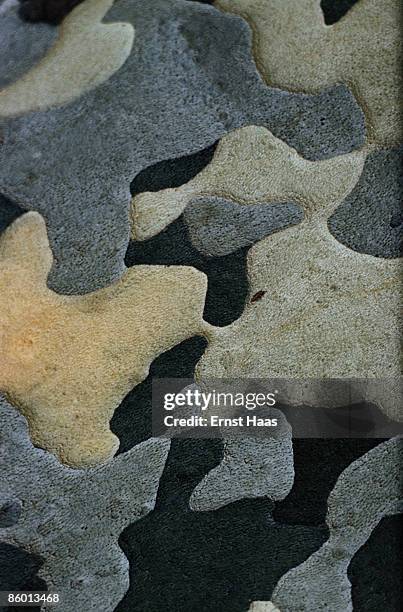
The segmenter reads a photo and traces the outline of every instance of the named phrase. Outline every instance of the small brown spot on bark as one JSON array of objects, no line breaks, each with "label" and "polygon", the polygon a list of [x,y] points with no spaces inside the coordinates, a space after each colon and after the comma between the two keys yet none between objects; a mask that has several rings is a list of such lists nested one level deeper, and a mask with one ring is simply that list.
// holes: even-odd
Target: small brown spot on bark
[{"label": "small brown spot on bark", "polygon": [[260,290],[253,295],[250,301],[252,303],[254,303],[262,299],[262,298],[266,293],[266,291],[264,290]]}]

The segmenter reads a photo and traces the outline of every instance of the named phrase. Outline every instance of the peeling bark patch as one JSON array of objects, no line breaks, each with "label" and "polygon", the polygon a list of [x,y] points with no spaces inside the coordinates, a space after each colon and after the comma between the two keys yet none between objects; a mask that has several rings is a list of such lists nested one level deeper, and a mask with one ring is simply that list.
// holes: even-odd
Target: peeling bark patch
[{"label": "peeling bark patch", "polygon": [[76,468],[90,467],[111,460],[118,447],[118,440],[109,429],[109,423],[114,411],[132,388],[147,377],[149,367],[155,357],[189,337],[203,333],[207,327],[202,318],[208,279],[194,268],[182,267],[135,266],[126,272],[118,282],[103,290],[81,296],[67,296],[58,294],[49,289],[46,283],[52,260],[44,219],[38,214],[30,212],[20,217],[0,236],[0,319],[2,324],[0,350],[0,388],[27,419],[33,443],[55,454],[61,462]]},{"label": "peeling bark patch", "polygon": [[[400,142],[401,128],[400,116],[401,68],[400,28],[401,4],[398,0],[367,0],[359,2],[336,25],[326,25],[319,0],[289,0],[282,2],[278,0],[216,0],[216,7],[239,15],[248,21],[254,34],[254,52],[256,63],[263,76],[270,85],[288,89],[292,91],[316,92],[336,83],[345,83],[353,90],[361,107],[364,111],[370,140],[380,145],[391,146]],[[345,2],[336,2],[339,6]]]},{"label": "peeling bark patch", "polygon": [[[16,202],[23,202],[27,210],[36,210],[46,217],[55,261],[49,280],[50,286],[59,293],[76,294],[96,290],[117,280],[123,272],[123,260],[129,237],[128,208],[131,182],[141,171],[163,160],[186,156],[210,146],[226,133],[241,126],[256,124],[267,126],[277,135],[311,159],[325,159],[360,147],[365,137],[364,115],[347,87],[337,85],[313,95],[296,94],[269,87],[263,82],[252,59],[250,29],[244,21],[198,2],[180,2],[176,0],[118,1],[104,14],[108,1],[84,3],[74,9],[61,26],[86,14],[90,22],[101,35],[99,53],[92,55],[84,49],[88,39],[86,28],[80,43],[71,49],[66,41],[69,58],[79,52],[83,72],[118,51],[112,72],[100,83],[98,70],[92,75],[98,85],[92,88],[80,78],[75,94],[66,100],[66,79],[60,80],[60,70],[48,59],[54,57],[51,50],[41,64],[47,75],[35,84],[41,93],[45,81],[50,92],[39,96],[20,80],[15,85],[22,105],[32,95],[41,110],[15,116],[15,96],[0,96],[0,101],[12,115],[2,118],[5,140],[0,149],[0,192]],[[112,47],[106,50],[102,32],[110,34]],[[77,65],[72,61],[71,78],[76,82]],[[72,26],[73,41],[78,28]],[[48,108],[50,93],[52,98],[52,108]],[[49,61],[54,70],[48,72]]]}]

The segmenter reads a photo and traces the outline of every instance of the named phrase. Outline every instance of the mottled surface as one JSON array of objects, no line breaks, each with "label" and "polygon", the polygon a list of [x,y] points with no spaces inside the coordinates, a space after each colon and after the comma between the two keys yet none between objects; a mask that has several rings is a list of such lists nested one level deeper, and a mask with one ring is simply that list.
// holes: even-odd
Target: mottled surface
[{"label": "mottled surface", "polygon": [[207,291],[203,315],[204,319],[213,325],[220,326],[226,326],[238,318],[243,312],[248,292],[247,265],[247,259],[248,247],[244,247],[226,256],[218,257],[207,257],[193,246],[185,223],[183,218],[179,218],[158,235],[148,240],[138,242],[133,240],[129,246],[125,261],[127,266],[140,265],[147,261],[147,265],[191,266],[204,273],[207,277]]},{"label": "mottled surface", "polygon": [[223,10],[243,16],[249,22],[254,34],[254,55],[256,63],[264,78],[270,85],[294,91],[317,92],[327,85],[338,83],[348,83],[366,115],[366,124],[370,141],[389,146],[399,142],[401,134],[400,99],[401,85],[401,34],[400,30],[401,4],[398,0],[362,0],[353,6],[344,18],[332,26],[326,26],[319,0],[243,0],[216,0],[215,5]]},{"label": "mottled surface", "polygon": [[[366,401],[377,403],[389,418],[402,421],[400,372],[401,280],[401,260],[386,260],[356,253],[335,241],[327,231],[326,226],[304,222],[299,225],[273,235],[253,247],[249,254],[248,265],[251,295],[264,288],[267,292],[257,304],[248,303],[241,317],[211,342],[198,367],[198,378],[225,377],[255,377],[257,372],[261,378],[383,378],[394,377],[390,385],[385,384],[384,393],[380,394],[376,384],[367,386]],[[337,397],[329,396],[326,385],[320,385],[311,399],[318,406],[333,405]],[[284,388],[284,402],[299,405],[301,397],[299,387]]]},{"label": "mottled surface", "polygon": [[[41,579],[45,581],[48,589],[61,593],[60,612],[72,612],[76,610],[112,610],[128,589],[128,562],[118,545],[118,536],[127,525],[144,516],[154,508],[159,480],[169,451],[169,440],[150,439],[115,459],[106,466],[85,471],[73,470],[61,465],[52,455],[31,445],[24,417],[16,412],[5,400],[0,399],[1,438],[0,445],[0,480],[2,489],[8,497],[21,502],[24,509],[15,525],[0,530],[0,539],[5,544],[27,550],[43,561],[35,566]],[[44,606],[44,611],[52,610],[52,607]]]},{"label": "mottled surface", "polygon": [[[169,218],[180,213],[190,199],[202,193],[220,194],[247,205],[286,198],[299,202],[305,213],[303,222],[272,235],[253,246],[248,256],[249,296],[261,293],[262,297],[256,304],[250,299],[241,317],[212,341],[198,368],[198,378],[229,377],[348,378],[386,378],[400,375],[400,347],[399,342],[400,316],[401,260],[385,260],[358,253],[343,246],[332,237],[327,228],[327,219],[349,194],[357,183],[363,169],[365,154],[360,152],[319,162],[304,161],[298,154],[262,127],[250,127],[236,131],[222,139],[210,164],[190,182],[179,188],[141,194],[134,199],[134,221],[135,233],[151,234]],[[380,397],[375,385],[369,385],[365,399],[377,402],[391,419],[401,420],[401,389],[398,382],[386,396]],[[293,396],[290,389],[285,402],[300,404],[300,394]],[[318,406],[331,399],[324,394],[312,398]]]},{"label": "mottled surface", "polygon": [[[369,439],[292,439],[289,428],[279,439],[230,439],[173,441],[166,467],[169,442],[152,438],[152,380],[161,377],[201,378],[216,376],[319,375],[386,376],[398,374],[401,292],[399,148],[381,148],[397,142],[400,134],[397,111],[397,1],[354,0],[221,0],[215,3],[178,0],[114,0],[83,1],[58,28],[19,20],[13,0],[0,1],[0,113],[0,227],[2,243],[24,226],[25,209],[41,211],[48,228],[53,258],[43,229],[19,236],[0,263],[0,379],[25,392],[18,408],[41,424],[41,438],[30,437],[24,417],[4,400],[0,400],[0,587],[54,589],[66,594],[59,612],[247,612],[348,612],[397,612],[401,600],[398,516],[389,516],[399,470],[395,443]],[[400,419],[402,379],[389,378],[383,386],[375,378],[366,387],[359,380],[341,396],[361,402],[348,409],[323,381],[278,407],[295,430],[311,416],[316,427],[322,417],[336,424],[347,413],[353,428],[370,401],[370,418],[361,423],[366,437],[380,411]],[[82,441],[87,438],[91,453],[99,439],[90,432],[102,421],[109,442],[108,463],[84,470],[65,467],[52,454],[31,445],[50,442],[58,456],[77,451],[72,460],[83,462]],[[76,0],[27,0],[24,7],[33,19],[58,21]],[[394,424],[382,413],[379,434],[388,437]],[[131,220],[134,234],[123,264]],[[242,19],[221,10],[238,11],[243,3]],[[73,430],[63,427],[76,414]],[[258,24],[249,16],[264,11]]]},{"label": "mottled surface", "polygon": [[[123,65],[130,53],[133,44],[134,30],[130,24],[118,23],[105,25],[99,22],[112,4],[114,0],[86,0],[86,2],[65,19],[59,29],[57,38],[42,60],[21,78],[0,92],[0,119],[6,117],[15,117],[34,111],[44,110],[71,102],[87,91],[103,83]],[[30,27],[25,24],[17,40],[24,36],[26,31],[30,32]]]},{"label": "mottled surface", "polygon": [[28,213],[19,218],[0,236],[0,309],[2,321],[0,352],[0,388],[27,418],[34,443],[56,454],[60,460],[74,467],[92,466],[108,460],[118,448],[118,441],[109,428],[109,421],[115,409],[130,389],[147,377],[149,365],[157,355],[196,333],[207,334],[209,328],[202,319],[206,287],[206,277],[191,267],[136,266],[127,271],[119,282],[103,290],[84,296],[62,296],[46,288],[46,278],[51,266],[52,257],[43,220],[38,213]]},{"label": "mottled surface", "polygon": [[148,167],[143,170],[135,177],[130,186],[131,195],[133,196],[146,191],[158,191],[163,189],[179,187],[193,178],[206,166],[211,162],[218,143],[214,144],[192,154],[172,159],[164,160]]},{"label": "mottled surface", "polygon": [[384,440],[346,439],[293,439],[293,456],[295,477],[293,487],[289,495],[283,500],[276,504],[273,515],[277,522],[287,524],[321,525],[325,523],[327,510],[327,500],[341,473],[351,464]]},{"label": "mottled surface", "polygon": [[221,458],[221,445],[219,441],[203,440],[174,440],[160,486],[155,511],[143,520],[128,528],[122,535],[120,543],[129,560],[132,569],[130,589],[115,612],[131,612],[135,610],[188,612],[193,609],[202,612],[245,612],[252,600],[268,600],[277,581],[290,567],[297,565],[322,544],[327,537],[327,527],[278,525],[272,518],[273,502],[266,499],[238,501],[213,512],[193,512],[189,506],[190,495],[202,478],[217,465]]},{"label": "mottled surface", "polygon": [[130,392],[116,410],[111,420],[111,430],[120,440],[119,453],[125,452],[152,435],[152,382],[154,378],[193,378],[195,366],[202,355],[207,345],[206,339],[201,337],[194,337],[180,343],[168,351],[164,352],[151,363],[148,377]]},{"label": "mottled surface", "polygon": [[[59,292],[80,293],[96,289],[116,280],[124,271],[123,258],[128,240],[129,185],[135,176],[146,167],[163,160],[191,154],[212,144],[225,133],[241,125],[253,123],[264,124],[307,157],[318,159],[350,151],[363,143],[364,136],[363,115],[346,86],[336,86],[316,95],[293,94],[264,86],[250,55],[251,34],[247,24],[241,19],[224,14],[207,5],[179,0],[151,0],[146,3],[135,0],[119,0],[103,20],[108,23],[123,22],[133,25],[136,33],[130,56],[119,71],[104,83],[63,107],[1,121],[3,144],[0,149],[0,192],[25,208],[40,211],[46,219],[55,262],[49,280],[50,286]],[[75,9],[69,18],[88,7],[85,3]]]},{"label": "mottled surface", "polygon": [[[179,187],[136,195],[133,202],[133,234],[142,239],[156,233],[186,208],[193,199],[202,196],[224,196],[247,209],[261,203],[289,199],[299,203],[305,214],[303,222],[294,227],[285,229],[261,241],[251,249],[248,258],[249,294],[251,298],[240,319],[213,340],[199,367],[199,377],[229,376],[306,377],[355,378],[396,376],[400,374],[399,326],[401,262],[374,258],[348,249],[332,238],[327,229],[327,219],[350,194],[359,180],[364,166],[365,154],[360,152],[319,162],[304,160],[293,150],[262,127],[249,127],[233,132],[221,140],[209,165],[187,183]],[[401,419],[400,405],[401,391],[390,389],[389,397],[379,397],[379,390],[369,385],[365,399],[379,404],[391,418]],[[199,223],[198,232],[207,231],[209,207],[203,199],[206,217]],[[351,224],[344,221],[343,235],[347,235]],[[301,398],[288,396],[287,401],[298,404]],[[325,398],[318,394],[314,401],[320,405]],[[219,234],[225,242],[227,226]],[[261,294],[261,299],[255,304],[253,298]],[[231,248],[231,233],[226,243]]]},{"label": "mottled surface", "polygon": [[143,240],[158,233],[181,214],[192,201],[198,198],[215,197],[223,198],[242,205],[273,204],[280,202],[293,202],[306,208],[311,207],[322,211],[329,210],[344,199],[356,183],[361,173],[365,157],[364,153],[357,152],[318,162],[312,162],[300,156],[296,150],[277,138],[268,130],[262,127],[250,126],[232,132],[221,139],[215,151],[212,161],[191,180],[179,187],[164,189],[158,192],[145,192],[134,197],[132,203],[132,236],[139,240]]}]

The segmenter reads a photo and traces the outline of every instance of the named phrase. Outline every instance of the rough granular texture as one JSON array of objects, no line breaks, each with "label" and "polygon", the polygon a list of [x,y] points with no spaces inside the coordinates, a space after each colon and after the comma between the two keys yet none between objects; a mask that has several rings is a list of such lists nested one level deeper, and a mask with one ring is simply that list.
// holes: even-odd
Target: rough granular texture
[{"label": "rough granular texture", "polygon": [[210,471],[198,485],[193,492],[189,503],[192,510],[197,511],[208,511],[217,509],[241,499],[250,499],[261,497],[276,501],[285,498],[292,488],[294,477],[291,429],[279,411],[274,411],[272,416],[277,417],[280,424],[275,436],[266,438],[253,438],[229,439],[225,441],[223,458],[219,466]]},{"label": "rough granular texture", "polygon": [[119,453],[125,452],[152,436],[152,382],[154,378],[182,378],[189,379],[193,378],[195,366],[202,355],[207,345],[206,339],[199,336],[184,341],[157,357],[150,366],[149,374],[146,379],[131,391],[116,410],[111,420],[111,430],[120,440]]},{"label": "rough granular texture", "polygon": [[[115,0],[88,0],[64,20],[57,32],[57,38],[40,61],[24,74],[22,78],[14,82],[0,92],[0,117],[16,117],[35,111],[40,111],[71,102],[87,91],[92,90],[98,85],[103,83],[122,66],[131,52],[134,36],[134,29],[129,23],[102,24],[101,19]],[[32,37],[30,25],[20,22],[16,38],[17,45],[21,45],[21,38],[25,38],[26,33]],[[10,55],[12,69],[17,61],[15,52]],[[28,47],[28,57],[31,61],[32,51]]]},{"label": "rough granular texture", "polygon": [[163,189],[179,187],[193,178],[206,166],[211,162],[218,143],[215,143],[210,146],[203,149],[192,154],[172,159],[164,160],[148,167],[143,170],[135,177],[130,186],[131,195],[135,197],[138,193],[159,191]]},{"label": "rough granular texture", "polygon": [[46,281],[52,260],[43,219],[36,213],[28,213],[19,218],[2,234],[0,242],[0,309],[3,326],[0,348],[0,387],[27,418],[33,443],[56,454],[61,461],[73,467],[89,467],[108,461],[117,450],[118,441],[108,427],[114,410],[129,391],[147,377],[149,365],[157,355],[194,334],[208,334],[209,328],[202,318],[206,289],[206,276],[191,267],[136,266],[127,271],[119,282],[103,290],[82,296],[62,296],[47,288]]},{"label": "rough granular texture", "polygon": [[[400,10],[397,0],[222,0],[197,2],[185,0],[0,0],[0,391],[8,394],[0,399],[0,588],[57,590],[64,596],[57,612],[293,612],[397,612],[400,603],[399,532],[401,454],[396,440],[386,440],[402,431],[400,359],[402,250],[400,108]],[[191,387],[202,388],[207,379],[230,376],[243,388],[244,378],[259,379],[259,392],[273,391],[272,377],[295,377],[293,386],[277,382],[281,400],[273,409],[281,423],[272,438],[234,438],[222,427],[220,439],[156,439],[152,428],[154,379],[183,377]],[[383,439],[299,439],[299,427],[315,436],[330,422],[336,429],[348,414],[350,429],[369,436],[376,426]],[[296,380],[322,377],[301,394]],[[338,393],[327,379],[340,376]],[[187,414],[188,405],[173,414]]]},{"label": "rough granular texture", "polygon": [[[104,83],[63,106],[0,121],[3,143],[0,149],[0,192],[25,208],[38,211],[46,218],[51,246],[56,258],[48,282],[58,292],[73,294],[95,290],[116,280],[124,271],[123,260],[129,233],[128,213],[131,181],[145,168],[160,161],[191,154],[212,144],[226,133],[240,126],[253,123],[266,126],[310,159],[321,159],[348,152],[362,145],[365,133],[363,115],[347,86],[337,85],[315,95],[295,94],[268,87],[262,82],[251,56],[251,32],[243,19],[224,14],[207,5],[179,0],[150,0],[146,3],[133,0],[119,0],[107,13],[103,23],[125,23],[135,30],[134,43],[123,66]],[[92,7],[98,22],[109,3],[105,0],[99,5],[90,0],[75,9],[68,19]],[[20,87],[18,100],[30,94],[32,87]],[[49,74],[48,86],[52,91],[52,80]],[[94,55],[88,54],[88,62],[92,63]]]},{"label": "rough granular texture", "polygon": [[302,209],[295,204],[287,203],[275,203],[255,205],[253,207],[241,206],[224,198],[207,197],[198,199],[190,203],[187,207],[184,216],[193,245],[202,253],[208,256],[224,256],[246,246],[250,246],[273,233],[302,221],[303,217]]},{"label": "rough granular texture", "polygon": [[283,500],[277,503],[274,512],[275,521],[286,524],[297,524],[320,525],[325,523],[328,497],[342,471],[357,459],[379,444],[382,440],[344,439],[293,439],[294,471],[295,469],[294,485],[289,495]]},{"label": "rough granular texture", "polygon": [[[158,233],[185,210],[195,200],[200,200],[200,210],[206,209],[205,218],[209,217],[208,209],[210,198],[218,198],[247,206],[291,202],[302,205],[306,209],[311,207],[324,213],[342,201],[352,189],[361,173],[365,157],[363,151],[315,162],[304,159],[296,150],[277,138],[265,127],[249,126],[232,132],[221,139],[210,163],[193,178],[179,187],[141,193],[132,199],[132,236],[138,240],[143,240]],[[192,213],[185,213],[185,218],[192,227]],[[202,217],[203,225],[199,224],[199,233],[205,229],[206,219]],[[249,214],[253,224],[253,212],[240,213],[245,217]],[[296,217],[294,209],[289,216],[291,221]],[[224,232],[227,227],[224,221]]]},{"label": "rough granular texture", "polygon": [[243,247],[228,255],[219,257],[208,257],[195,248],[190,240],[189,233],[183,219],[179,218],[158,235],[148,240],[130,242],[125,261],[127,266],[140,265],[147,261],[147,265],[190,266],[204,273],[207,277],[207,291],[203,316],[206,321],[216,326],[227,326],[240,316],[244,309],[248,291],[248,284],[246,264],[248,247]]},{"label": "rough granular texture", "polygon": [[396,148],[384,149],[369,154],[366,160],[362,174],[356,186],[345,200],[335,211],[329,219],[328,224],[330,232],[342,243],[358,252],[385,258],[395,258],[403,256],[403,205],[402,198],[403,176],[402,172],[403,152],[402,146]]},{"label": "rough granular texture", "polygon": [[400,96],[401,88],[401,34],[400,29],[401,3],[397,0],[364,0],[355,4],[343,19],[331,26],[325,24],[319,0],[216,0],[215,5],[223,10],[240,15],[248,21],[254,33],[254,55],[256,63],[268,84],[289,90],[315,93],[327,85],[344,82],[350,86],[366,116],[366,123],[371,141],[387,146],[399,143],[401,135]]},{"label": "rough granular texture", "polygon": [[[14,410],[4,399],[0,398],[0,455],[2,459],[0,466],[0,479],[2,490],[10,500],[21,503],[23,509],[16,523],[6,529],[1,529],[1,539],[6,545],[30,551],[35,557],[34,569],[50,590],[61,594],[60,612],[71,612],[75,610],[113,610],[128,589],[128,562],[118,545],[118,537],[126,526],[144,516],[154,508],[159,482],[169,450],[170,441],[151,438],[105,466],[86,470],[73,470],[62,465],[50,454],[31,445],[24,417]],[[20,578],[16,572],[11,572],[10,578],[16,583]],[[47,612],[53,608],[45,605],[43,609]],[[30,560],[27,567],[33,567]]]},{"label": "rough granular texture", "polygon": [[2,59],[0,66],[0,89],[17,80],[40,61],[46,54],[56,39],[57,35],[57,31],[53,28],[44,24],[37,24],[29,26],[19,19],[16,5],[4,2],[0,7],[0,55]]},{"label": "rough granular texture", "polygon": [[[400,347],[397,341],[391,342],[389,337],[399,338],[401,262],[371,257],[344,247],[330,235],[327,226],[328,217],[353,194],[359,180],[366,181],[362,173],[366,157],[363,151],[316,162],[306,160],[263,127],[251,126],[234,131],[221,140],[209,165],[187,183],[179,187],[144,193],[134,196],[132,212],[133,235],[143,240],[156,234],[185,210],[184,217],[189,226],[191,240],[204,252],[230,252],[244,240],[243,232],[257,232],[267,230],[264,224],[256,223],[257,214],[249,213],[250,221],[246,222],[248,209],[261,211],[264,203],[276,210],[278,200],[291,200],[299,204],[305,214],[302,222],[272,234],[253,246],[248,255],[249,302],[239,319],[223,333],[213,338],[198,368],[198,376],[205,378],[243,376],[306,378],[354,378],[399,376],[400,370]],[[380,397],[375,385],[367,385],[365,400],[375,402],[391,419],[400,420],[401,388],[397,382],[395,390],[388,384],[389,398]],[[242,229],[231,229],[231,217],[223,198],[244,209]],[[184,261],[183,240],[176,239],[177,247],[172,247],[172,253],[179,253],[170,263]],[[318,396],[310,398],[317,406],[336,401],[333,397]],[[164,238],[173,232],[174,224],[148,243],[163,243]],[[211,216],[212,199],[215,206],[224,207],[222,228],[220,215]],[[348,242],[350,222],[348,217],[342,224],[342,238]],[[288,387],[285,402],[297,404],[301,401]],[[226,275],[223,266],[218,287],[224,289]],[[374,223],[374,242],[381,242],[376,228],[379,224]],[[230,285],[227,296],[240,295]],[[146,242],[136,242],[134,248],[141,250]],[[262,297],[255,305],[253,297],[260,292]],[[288,208],[289,222],[295,210]],[[224,306],[236,301],[224,299]],[[359,199],[365,207],[365,197],[360,195]],[[218,240],[209,239],[219,232]],[[225,257],[210,261],[224,262]],[[396,180],[394,167],[390,175]]]},{"label": "rough granular texture", "polygon": [[291,612],[311,609],[316,610],[352,610],[351,587],[347,574],[348,567],[353,557],[368,539],[382,518],[401,512],[402,505],[401,476],[401,468],[403,456],[403,446],[400,439],[391,439],[376,447],[350,465],[340,476],[328,499],[327,521],[330,532],[329,540],[303,563],[292,569],[282,577],[274,590],[271,601],[281,609],[285,608]]},{"label": "rough granular texture", "polygon": [[244,500],[232,503],[216,511],[194,512],[188,507],[191,493],[207,472],[217,466],[222,456],[220,441],[206,440],[174,440],[166,467],[161,480],[155,511],[143,520],[129,527],[122,535],[120,543],[129,560],[132,573],[130,589],[115,612],[131,612],[135,609],[159,612],[163,609],[178,612],[198,611],[245,612],[253,599],[268,600],[276,583],[286,569],[302,562],[327,539],[327,527],[291,525],[280,525],[272,520],[273,502],[266,499]]}]

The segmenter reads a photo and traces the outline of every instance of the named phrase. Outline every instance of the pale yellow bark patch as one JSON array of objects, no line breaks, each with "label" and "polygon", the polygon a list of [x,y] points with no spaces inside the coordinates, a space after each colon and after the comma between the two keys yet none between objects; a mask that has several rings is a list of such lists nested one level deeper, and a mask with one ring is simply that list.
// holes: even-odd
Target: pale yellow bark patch
[{"label": "pale yellow bark patch", "polygon": [[207,284],[206,276],[192,267],[174,266],[135,266],[127,270],[120,280],[107,288],[83,296],[67,296],[56,294],[47,287],[46,281],[52,262],[44,221],[39,214],[30,212],[17,219],[2,235],[0,241],[0,389],[27,419],[33,443],[55,454],[63,462],[73,467],[87,467],[109,460],[117,450],[118,440],[109,430],[109,422],[115,409],[130,390],[146,378],[151,362],[161,353],[195,334],[207,334],[210,326],[202,320]]}]

